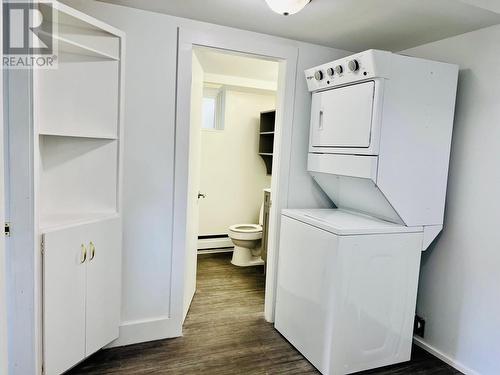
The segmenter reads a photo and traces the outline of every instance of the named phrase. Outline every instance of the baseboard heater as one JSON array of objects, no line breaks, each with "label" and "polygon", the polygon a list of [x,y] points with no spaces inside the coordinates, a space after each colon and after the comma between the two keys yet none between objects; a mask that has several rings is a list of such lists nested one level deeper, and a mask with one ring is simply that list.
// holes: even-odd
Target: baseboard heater
[{"label": "baseboard heater", "polygon": [[204,235],[198,237],[198,253],[207,253],[228,252],[232,252],[234,247],[233,243],[227,234],[222,234],[218,235]]}]

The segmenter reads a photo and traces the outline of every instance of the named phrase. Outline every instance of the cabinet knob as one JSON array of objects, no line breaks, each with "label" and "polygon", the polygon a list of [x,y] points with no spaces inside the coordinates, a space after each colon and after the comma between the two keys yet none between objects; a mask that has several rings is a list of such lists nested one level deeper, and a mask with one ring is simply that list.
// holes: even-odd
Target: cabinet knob
[{"label": "cabinet knob", "polygon": [[95,250],[96,250],[95,246],[92,241],[89,243],[90,253],[90,259],[88,260],[92,261],[94,259],[95,255]]},{"label": "cabinet knob", "polygon": [[80,264],[82,264],[86,261],[87,255],[87,249],[84,244],[81,244],[81,249]]}]

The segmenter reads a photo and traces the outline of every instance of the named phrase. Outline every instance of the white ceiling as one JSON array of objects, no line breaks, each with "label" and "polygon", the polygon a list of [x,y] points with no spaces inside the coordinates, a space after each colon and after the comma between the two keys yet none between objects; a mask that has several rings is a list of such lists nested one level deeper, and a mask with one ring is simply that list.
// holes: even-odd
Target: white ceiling
[{"label": "white ceiling", "polygon": [[276,62],[240,55],[211,49],[198,47],[195,51],[197,57],[202,67],[205,74],[218,75],[223,75],[277,83],[278,78],[279,64]]},{"label": "white ceiling", "polygon": [[354,51],[358,51],[373,48],[397,51],[500,23],[500,13],[499,0],[314,0],[302,11],[297,14],[286,17],[273,13],[262,0],[100,0],[105,2],[117,4],[244,29]]}]

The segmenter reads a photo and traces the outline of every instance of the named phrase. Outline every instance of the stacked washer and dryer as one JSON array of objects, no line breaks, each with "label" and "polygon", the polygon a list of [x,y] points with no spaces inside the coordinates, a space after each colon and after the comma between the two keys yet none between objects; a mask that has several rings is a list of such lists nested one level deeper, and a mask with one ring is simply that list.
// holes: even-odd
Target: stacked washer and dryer
[{"label": "stacked washer and dryer", "polygon": [[347,374],[410,360],[421,251],[425,251],[442,229],[458,73],[458,66],[375,50],[370,50],[304,71],[312,97],[308,170],[337,208],[333,209],[299,209],[282,211],[275,326],[322,374]]}]

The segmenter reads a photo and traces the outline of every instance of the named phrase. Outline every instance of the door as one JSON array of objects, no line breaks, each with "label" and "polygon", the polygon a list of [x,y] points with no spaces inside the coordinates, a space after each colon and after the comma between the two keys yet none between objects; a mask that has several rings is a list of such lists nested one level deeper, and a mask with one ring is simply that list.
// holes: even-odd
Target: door
[{"label": "door", "polygon": [[203,71],[195,52],[193,52],[192,57],[191,113],[190,118],[189,163],[188,198],[188,203],[186,227],[186,255],[184,281],[184,302],[183,319],[185,319],[190,305],[196,289],[196,280],[198,236],[199,230],[199,214],[200,172],[202,107],[203,95]]},{"label": "door", "polygon": [[[7,295],[5,259],[5,245],[3,236],[0,240],[0,374],[7,374],[8,369],[7,342]],[[4,137],[3,133],[5,128],[3,118],[3,78],[4,70],[0,74],[0,118],[1,122],[0,135],[0,219],[5,222],[4,195],[4,151],[3,147],[4,141]],[[2,22],[3,18],[2,13],[2,9],[0,9],[0,40],[3,40],[2,32]],[[0,57],[3,61],[2,51],[0,49]]]},{"label": "door", "polygon": [[311,121],[311,143],[312,147],[344,147],[365,148],[370,146],[370,142],[374,96],[375,83],[372,81],[362,83],[316,93],[312,94]]},{"label": "door", "polygon": [[45,372],[49,375],[62,373],[85,358],[85,301],[87,248],[86,244],[85,227],[80,226],[47,233],[43,235],[44,246],[43,267],[43,323],[44,359]]},{"label": "door", "polygon": [[89,356],[118,337],[120,320],[121,282],[121,229],[120,218],[114,218],[89,225],[87,232],[88,234],[86,245],[88,250],[87,265],[86,310],[86,356]]}]

